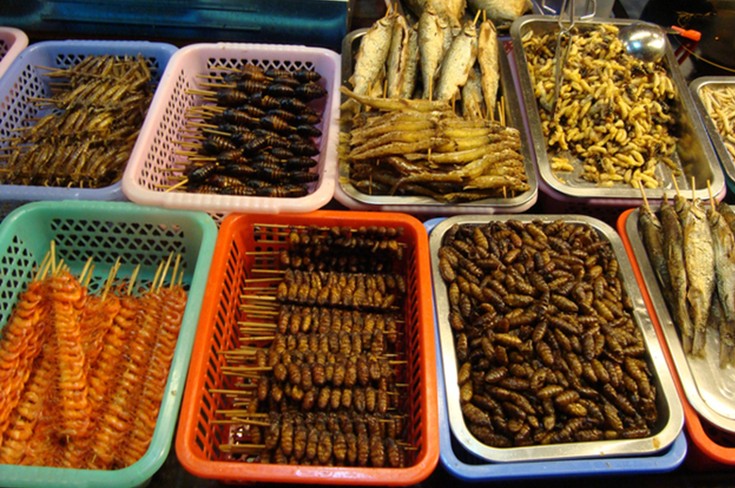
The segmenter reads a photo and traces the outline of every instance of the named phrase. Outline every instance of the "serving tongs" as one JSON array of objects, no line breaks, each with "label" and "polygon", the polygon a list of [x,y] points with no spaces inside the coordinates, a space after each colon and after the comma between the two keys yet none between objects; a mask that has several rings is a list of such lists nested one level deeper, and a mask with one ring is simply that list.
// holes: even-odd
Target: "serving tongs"
[{"label": "serving tongs", "polygon": [[575,4],[574,0],[563,0],[557,20],[559,29],[557,36],[556,47],[554,57],[554,88],[551,104],[551,111],[552,117],[555,112],[557,102],[559,97],[563,75],[563,71],[571,44],[572,32],[575,22]]}]

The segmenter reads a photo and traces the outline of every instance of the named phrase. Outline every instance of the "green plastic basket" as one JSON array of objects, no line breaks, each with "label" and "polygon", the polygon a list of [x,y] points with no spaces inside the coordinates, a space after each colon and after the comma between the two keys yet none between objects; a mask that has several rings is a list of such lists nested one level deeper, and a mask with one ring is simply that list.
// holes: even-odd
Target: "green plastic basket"
[{"label": "green plastic basket", "polygon": [[129,277],[137,264],[141,265],[139,278],[143,283],[153,278],[157,265],[172,252],[182,254],[181,265],[185,272],[183,281],[188,290],[188,299],[155,430],[149,448],[143,457],[131,466],[112,471],[7,465],[0,465],[0,485],[14,487],[84,486],[95,487],[130,487],[145,484],[163,464],[169,452],[180,405],[203,295],[218,230],[213,220],[203,212],[175,211],[140,206],[125,202],[56,201],[31,203],[14,210],[0,225],[0,328],[6,323],[19,295],[33,278],[36,269],[54,240],[57,259],[62,259],[77,275],[91,256],[95,264],[90,289],[101,287],[109,271],[119,257],[123,264],[117,276],[121,278]]}]

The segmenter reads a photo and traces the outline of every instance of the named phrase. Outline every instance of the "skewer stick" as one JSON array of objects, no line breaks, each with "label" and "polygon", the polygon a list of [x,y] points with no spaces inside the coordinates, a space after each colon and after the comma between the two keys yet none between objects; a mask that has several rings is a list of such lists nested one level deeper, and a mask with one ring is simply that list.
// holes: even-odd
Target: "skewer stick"
[{"label": "skewer stick", "polygon": [[85,288],[88,288],[92,276],[92,272],[94,268],[94,265],[92,257],[89,257],[84,266],[79,276],[79,280]]},{"label": "skewer stick", "polygon": [[256,353],[255,350],[251,351],[241,350],[233,350],[229,351],[218,351],[217,353],[218,355],[227,356],[241,357],[248,356],[255,356]]},{"label": "skewer stick", "polygon": [[138,275],[140,271],[141,266],[139,263],[134,269],[132,274],[131,274],[129,283],[127,291],[127,295],[130,295],[132,292]]},{"label": "skewer stick", "polygon": [[273,306],[267,307],[259,306],[251,304],[243,304],[238,307],[242,311],[250,312],[253,316],[256,314],[266,316],[276,316],[280,314],[280,312],[273,309],[278,308]]},{"label": "skewer stick", "polygon": [[[166,192],[170,192],[180,188],[188,184],[189,180],[188,177],[187,177],[175,184],[168,187],[165,191]],[[164,188],[167,186],[163,185],[156,185],[160,188]]]},{"label": "skewer stick", "polygon": [[[177,256],[174,264],[174,268],[172,274],[172,278],[170,287],[174,287],[175,278],[179,272],[179,268],[181,264],[181,257],[182,257],[180,253],[177,253]],[[182,268],[181,272],[182,276],[184,272]]]},{"label": "skewer stick", "polygon": [[55,276],[57,272],[56,253],[55,246],[55,240],[52,240],[50,244],[51,262],[51,272],[53,276]]},{"label": "skewer stick", "polygon": [[265,427],[270,427],[271,423],[266,421],[250,419],[238,418],[231,418],[233,419],[219,421],[222,423],[232,423],[250,425]]},{"label": "skewer stick", "polygon": [[[215,388],[207,390],[211,393],[221,394],[228,395],[238,395],[242,393],[243,393],[243,391],[234,389],[213,389]],[[255,387],[255,385],[252,386]]]},{"label": "skewer stick", "polygon": [[650,212],[651,210],[643,187],[644,186],[639,184],[639,190],[640,190],[644,205],[645,209]]},{"label": "skewer stick", "polygon": [[708,178],[707,183],[707,187],[710,199],[710,204],[712,208],[713,211],[715,211],[717,205],[712,191],[711,184],[710,180]]},{"label": "skewer stick", "polygon": [[263,291],[267,293],[269,292],[273,292],[273,293],[277,291],[276,287],[272,286],[248,286],[244,288],[245,291],[252,292]]},{"label": "skewer stick", "polygon": [[121,258],[119,256],[112,267],[111,267],[104,285],[103,290],[101,297],[102,301],[105,300],[120,267]]},{"label": "skewer stick", "polygon": [[680,190],[677,182],[676,178],[673,178],[672,182],[673,182],[677,196],[681,196]]},{"label": "skewer stick", "polygon": [[277,324],[270,322],[263,322],[243,321],[237,321],[236,323],[240,326],[246,327],[259,328],[273,328],[277,326]]},{"label": "skewer stick", "polygon": [[34,277],[34,281],[38,281],[42,279],[46,276],[51,265],[51,254],[50,249],[45,255],[39,266],[36,274]]},{"label": "skewer stick", "polygon": [[[263,300],[268,302],[277,300],[276,296],[274,295],[257,295],[245,294],[240,296],[241,299],[246,300]],[[275,288],[274,291],[275,293]]]},{"label": "skewer stick", "polygon": [[[165,278],[168,273],[168,270],[170,266],[172,258],[173,258],[173,252],[169,253],[169,254],[162,271],[162,275],[161,275],[159,283],[157,285],[156,289],[158,289],[162,286],[165,281]],[[175,278],[175,274],[173,274],[171,279]]]},{"label": "skewer stick", "polygon": [[157,284],[161,274],[163,266],[163,262],[160,262],[157,267],[152,281],[150,287],[150,291],[157,291],[158,287]]},{"label": "skewer stick", "polygon": [[272,370],[272,367],[268,366],[223,366],[222,369],[224,371],[228,371],[257,372],[267,372]]},{"label": "skewer stick", "polygon": [[211,90],[188,89],[187,89],[186,92],[188,94],[204,96],[215,96],[218,92]]},{"label": "skewer stick", "polygon": [[691,184],[692,200],[693,202],[696,198],[695,191],[695,178],[693,175],[691,179]]},{"label": "skewer stick", "polygon": [[220,451],[227,453],[245,454],[250,452],[263,450],[266,446],[263,444],[221,444],[219,447]]},{"label": "skewer stick", "polygon": [[282,278],[280,277],[268,277],[264,278],[247,278],[243,281],[247,284],[248,283],[257,283],[278,282],[282,280]]}]

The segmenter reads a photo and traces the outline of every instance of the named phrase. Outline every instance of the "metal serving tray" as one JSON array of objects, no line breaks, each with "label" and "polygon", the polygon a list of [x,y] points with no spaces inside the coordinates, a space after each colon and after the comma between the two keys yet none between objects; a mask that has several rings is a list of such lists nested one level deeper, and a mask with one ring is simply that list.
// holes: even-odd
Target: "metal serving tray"
[{"label": "metal serving tray", "polygon": [[735,371],[731,366],[725,369],[719,368],[719,336],[708,332],[704,358],[696,358],[685,355],[679,336],[661,292],[660,287],[645,250],[637,225],[640,210],[636,210],[629,215],[625,225],[625,230],[656,313],[687,400],[699,414],[713,425],[725,431],[735,434]]},{"label": "metal serving tray", "polygon": [[[519,130],[521,138],[521,151],[528,180],[529,190],[510,198],[490,198],[465,203],[449,204],[423,196],[405,196],[371,195],[359,191],[351,184],[349,179],[350,167],[345,161],[340,160],[338,166],[338,192],[337,197],[342,196],[342,202],[352,208],[373,209],[377,206],[384,210],[426,212],[447,214],[454,213],[492,213],[499,212],[512,213],[525,211],[536,202],[538,194],[538,183],[531,145],[523,120],[517,90],[513,79],[507,54],[500,40],[500,79],[499,96],[504,96],[505,104],[506,124]],[[343,83],[347,82],[352,72],[355,52],[359,46],[359,41],[369,29],[360,29],[348,33],[343,42],[342,53],[342,71]]]},{"label": "metal serving tray", "polygon": [[[446,389],[449,424],[456,439],[468,452],[488,461],[509,462],[578,459],[598,457],[644,456],[659,452],[669,447],[681,432],[683,425],[683,410],[661,348],[634,277],[633,270],[620,238],[612,227],[594,218],[580,215],[537,215],[525,214],[518,216],[457,216],[449,218],[437,225],[430,235],[430,247],[435,303]],[[489,220],[498,221],[517,220],[523,222],[541,221],[550,222],[560,219],[568,223],[587,224],[608,240],[619,263],[619,271],[623,285],[633,304],[632,317],[641,330],[647,351],[647,361],[657,393],[658,422],[652,429],[652,435],[644,438],[565,443],[522,447],[498,448],[486,445],[473,436],[467,427],[460,407],[457,363],[452,329],[449,323],[449,305],[447,289],[438,269],[438,251],[442,244],[445,232],[455,224],[487,224]]]},{"label": "metal serving tray", "polygon": [[[541,126],[539,111],[530,77],[522,39],[529,31],[536,35],[542,35],[559,30],[556,18],[532,15],[518,18],[511,27],[511,34],[522,99],[527,117],[541,180],[559,193],[573,197],[615,200],[623,199],[641,201],[641,191],[626,184],[618,184],[611,187],[604,187],[574,177],[575,173],[561,173],[566,182],[556,176],[551,168],[550,159],[553,154],[549,154]],[[676,178],[680,189],[690,189],[691,177],[695,178],[696,184],[695,195],[703,200],[709,198],[707,187],[708,180],[714,195],[724,194],[725,186],[724,176],[708,138],[690,91],[680,70],[670,45],[667,40],[665,57],[662,61],[677,90],[676,111],[679,116],[680,133],[677,149],[672,158],[683,170],[683,175]],[[648,200],[660,200],[665,192],[672,193],[674,189],[671,172],[659,166],[656,177],[665,184],[659,189],[644,189]],[[638,21],[629,19],[591,19],[576,21],[575,27],[583,31],[602,24],[611,24],[622,27]]]},{"label": "metal serving tray", "polygon": [[709,115],[701,98],[701,89],[705,87],[713,88],[720,87],[735,87],[735,76],[707,76],[697,78],[690,83],[690,89],[694,96],[695,103],[702,117],[704,125],[709,135],[712,144],[727,178],[727,183],[731,185],[735,185],[735,162],[723,142],[723,136],[719,131]]}]

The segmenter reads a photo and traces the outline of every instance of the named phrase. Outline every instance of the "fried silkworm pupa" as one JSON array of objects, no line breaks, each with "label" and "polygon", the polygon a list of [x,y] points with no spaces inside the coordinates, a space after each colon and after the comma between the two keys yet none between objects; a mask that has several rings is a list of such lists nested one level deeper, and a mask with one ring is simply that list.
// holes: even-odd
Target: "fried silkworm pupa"
[{"label": "fried silkworm pupa", "polygon": [[327,94],[327,90],[318,83],[314,82],[308,82],[297,86],[294,91],[294,95],[298,98],[305,101],[309,101],[317,99],[323,97]]}]

